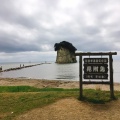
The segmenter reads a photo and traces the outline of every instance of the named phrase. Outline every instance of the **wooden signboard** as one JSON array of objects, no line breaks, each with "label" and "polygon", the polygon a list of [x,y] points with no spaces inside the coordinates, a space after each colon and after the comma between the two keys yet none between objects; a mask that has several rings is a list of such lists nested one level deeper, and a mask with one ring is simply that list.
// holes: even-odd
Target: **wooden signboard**
[{"label": "wooden signboard", "polygon": [[[98,52],[100,53],[94,52],[89,52],[85,53],[81,52],[82,53],[75,53],[76,56],[79,56],[79,81],[80,85],[79,83],[80,89],[80,99],[82,99],[83,95],[83,84],[109,84],[110,86],[110,97],[113,98],[114,98],[114,94],[113,77],[113,60],[112,55],[117,55],[117,52]],[[85,56],[89,56],[89,58],[84,58],[84,64],[83,61],[83,57]],[[107,56],[106,58],[102,58],[102,56]],[[99,56],[94,58],[92,56]],[[83,78],[87,80],[83,81]],[[109,66],[109,70],[108,68]],[[109,76],[109,80],[108,78]],[[89,79],[91,80],[88,80]]]}]

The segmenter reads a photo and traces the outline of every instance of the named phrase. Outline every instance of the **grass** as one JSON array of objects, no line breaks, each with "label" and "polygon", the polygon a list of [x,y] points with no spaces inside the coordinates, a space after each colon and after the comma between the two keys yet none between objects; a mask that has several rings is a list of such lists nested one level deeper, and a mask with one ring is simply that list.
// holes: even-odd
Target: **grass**
[{"label": "grass", "polygon": [[[71,89],[55,88],[42,88],[42,89],[28,86],[0,86],[0,93],[11,92],[37,92],[48,91],[46,92],[51,91],[69,91],[70,90],[71,92]],[[78,89],[72,89],[72,91],[78,91]]]},{"label": "grass", "polygon": [[[42,107],[46,105],[50,104],[60,99],[62,99],[68,97],[73,97],[77,99],[78,99],[79,95],[79,89],[71,89],[53,88],[43,88],[41,89],[28,86],[3,86],[1,87],[0,88],[0,119],[7,120],[12,120],[13,118],[14,117],[27,111],[32,109]],[[111,101],[110,96],[110,95],[109,91],[105,91],[89,89],[85,89],[83,92],[84,95],[83,100],[91,103],[92,104],[99,104]],[[115,95],[118,99],[120,96],[120,92],[115,91]]]},{"label": "grass", "polygon": [[[90,89],[85,89],[84,92],[83,100],[86,101],[96,104],[105,104],[103,103],[107,102],[111,101],[110,95],[110,91],[105,91]],[[117,93],[116,91],[115,93]]]}]

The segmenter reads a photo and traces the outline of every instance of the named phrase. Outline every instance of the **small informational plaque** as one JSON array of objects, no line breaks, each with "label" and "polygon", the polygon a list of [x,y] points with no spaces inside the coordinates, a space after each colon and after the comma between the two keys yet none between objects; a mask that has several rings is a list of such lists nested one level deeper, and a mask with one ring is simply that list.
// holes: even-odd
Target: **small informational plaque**
[{"label": "small informational plaque", "polygon": [[84,78],[85,79],[108,79],[108,58],[84,58],[84,76],[83,74]]}]

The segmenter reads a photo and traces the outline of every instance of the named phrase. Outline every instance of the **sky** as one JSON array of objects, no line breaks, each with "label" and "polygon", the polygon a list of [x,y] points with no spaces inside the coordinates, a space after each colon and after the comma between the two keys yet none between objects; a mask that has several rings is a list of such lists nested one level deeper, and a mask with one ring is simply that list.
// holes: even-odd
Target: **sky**
[{"label": "sky", "polygon": [[112,51],[118,53],[117,57],[120,58],[120,39],[119,41],[120,35],[120,0],[0,0],[0,62],[20,62],[51,61],[55,61],[57,53],[54,50],[54,44],[63,41],[67,41],[73,44],[77,49],[77,51],[84,52],[105,52]]}]

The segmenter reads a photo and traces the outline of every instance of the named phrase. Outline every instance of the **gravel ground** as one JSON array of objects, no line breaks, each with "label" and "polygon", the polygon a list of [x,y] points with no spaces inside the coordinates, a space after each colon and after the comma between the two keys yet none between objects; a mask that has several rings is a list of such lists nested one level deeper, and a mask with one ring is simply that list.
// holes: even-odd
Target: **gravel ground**
[{"label": "gravel ground", "polygon": [[[26,85],[35,87],[40,88],[48,87],[59,88],[67,88],[65,89],[70,88],[79,88],[79,81],[70,81],[56,80],[52,80],[36,79],[23,79],[7,78],[0,78],[0,86],[17,86],[21,85],[19,86],[24,85],[24,86]],[[97,89],[106,90],[110,90],[110,89],[109,85],[95,85],[91,84],[93,85],[83,85],[83,88],[88,88]],[[120,91],[120,83],[115,83],[114,86],[114,90]]]},{"label": "gravel ground", "polygon": [[39,108],[29,111],[28,112],[17,117],[15,120],[119,120],[120,118],[120,100],[109,102],[111,103],[101,104],[90,104],[85,102],[77,101],[79,100],[72,98],[68,98],[70,99],[63,99],[56,102],[50,105],[46,106],[42,108]]}]

